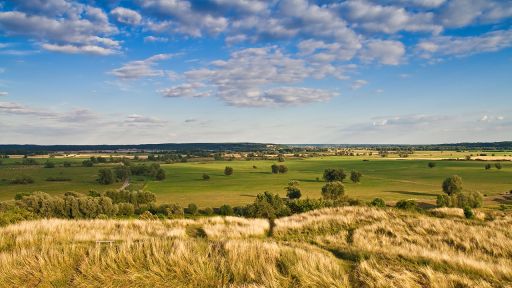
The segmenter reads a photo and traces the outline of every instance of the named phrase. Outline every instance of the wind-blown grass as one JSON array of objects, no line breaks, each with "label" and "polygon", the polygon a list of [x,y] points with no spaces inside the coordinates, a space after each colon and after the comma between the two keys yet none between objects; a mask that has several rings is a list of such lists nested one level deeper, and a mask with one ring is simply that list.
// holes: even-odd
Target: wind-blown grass
[{"label": "wind-blown grass", "polygon": [[[512,287],[512,216],[503,214],[497,215],[494,221],[467,220],[450,211],[453,217],[439,218],[396,210],[361,207],[345,207],[319,210],[276,220],[273,237],[267,237],[268,221],[261,219],[246,219],[234,217],[221,217],[174,220],[67,220],[53,219],[23,222],[0,228],[0,287],[286,287]],[[101,243],[97,240],[108,240],[114,242]]]}]

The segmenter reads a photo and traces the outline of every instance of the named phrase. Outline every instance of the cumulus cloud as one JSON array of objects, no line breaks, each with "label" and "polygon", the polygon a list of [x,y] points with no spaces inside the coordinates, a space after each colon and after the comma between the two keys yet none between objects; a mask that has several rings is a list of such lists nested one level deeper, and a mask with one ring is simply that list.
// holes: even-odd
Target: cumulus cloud
[{"label": "cumulus cloud", "polygon": [[180,97],[193,98],[206,97],[210,95],[209,91],[204,91],[200,90],[205,86],[199,82],[194,82],[192,83],[186,83],[168,88],[157,91],[166,97],[175,98]]},{"label": "cumulus cloud", "polygon": [[[316,65],[310,65],[302,59],[297,59],[285,54],[275,47],[265,47],[261,48],[249,48],[233,52],[228,60],[218,60],[211,63],[210,67],[187,71],[185,75],[190,83],[160,91],[165,95],[169,97],[186,96],[199,96],[215,95],[229,105],[240,106],[251,106],[256,107],[277,105],[298,104],[327,100],[337,94],[331,91],[301,87],[292,87],[288,84],[298,83],[307,78],[313,78],[326,71],[320,71]],[[191,83],[199,83],[211,88],[211,92],[207,92],[198,90],[199,84],[189,84]]]},{"label": "cumulus cloud", "polygon": [[106,13],[101,9],[91,6],[73,2],[61,1],[54,0],[50,1],[28,0],[30,1],[14,1],[19,11],[4,11],[0,12],[0,30],[9,35],[22,35],[30,37],[40,42],[43,48],[53,51],[67,53],[90,53],[104,55],[113,54],[118,50],[120,45],[118,41],[109,38],[110,35],[117,33],[117,28],[109,23]]},{"label": "cumulus cloud", "polygon": [[473,0],[469,1],[465,0],[453,0],[448,2],[439,14],[438,18],[440,23],[447,27],[454,28],[458,28],[477,23],[484,23],[482,24],[494,23],[499,20],[506,18],[512,17],[512,1],[494,0]]},{"label": "cumulus cloud", "polygon": [[19,115],[36,116],[43,117],[56,117],[57,115],[56,113],[45,111],[47,110],[41,109],[37,109],[33,108],[20,104],[12,102],[0,102],[0,113],[12,114]]},{"label": "cumulus cloud", "polygon": [[491,52],[496,51],[510,47],[512,47],[512,30],[499,30],[497,31],[492,31],[479,36],[439,36],[424,40],[423,40],[417,44],[416,48],[422,57],[429,58],[436,55],[443,56],[465,56],[485,52]]},{"label": "cumulus cloud", "polygon": [[142,20],[142,16],[136,11],[126,8],[122,7],[118,7],[114,9],[109,13],[117,20],[115,21],[117,21],[124,24],[133,25],[138,25]]},{"label": "cumulus cloud", "polygon": [[165,70],[155,69],[155,67],[159,61],[165,60],[171,57],[171,54],[158,54],[143,60],[132,61],[125,64],[121,67],[113,70],[108,73],[112,75],[123,80],[131,80],[143,78],[154,77],[161,77],[165,75]]},{"label": "cumulus cloud", "polygon": [[386,65],[397,65],[401,63],[402,59],[405,54],[405,46],[400,41],[390,40],[369,40],[366,44],[365,48],[361,51],[360,56],[361,59],[366,62],[378,61],[379,62]]},{"label": "cumulus cloud", "polygon": [[167,38],[163,37],[150,36],[146,36],[145,38],[144,36],[144,42],[167,42],[168,40]]},{"label": "cumulus cloud", "polygon": [[351,88],[354,90],[360,89],[361,88],[367,85],[369,81],[363,80],[359,79],[361,80],[356,80],[352,82]]},{"label": "cumulus cloud", "polygon": [[422,32],[429,32],[437,34],[441,32],[443,27],[434,23],[434,14],[430,12],[410,13],[404,7],[390,6],[384,6],[365,1],[347,1],[337,5],[347,20],[348,19],[352,25],[352,27],[374,32],[379,32],[391,34],[399,31]]}]

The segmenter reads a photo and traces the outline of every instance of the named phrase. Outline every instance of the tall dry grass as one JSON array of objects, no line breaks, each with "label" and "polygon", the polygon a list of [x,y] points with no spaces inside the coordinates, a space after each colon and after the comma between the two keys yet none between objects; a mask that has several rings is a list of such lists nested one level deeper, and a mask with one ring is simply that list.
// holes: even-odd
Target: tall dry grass
[{"label": "tall dry grass", "polygon": [[[0,287],[512,287],[512,216],[502,215],[492,221],[466,220],[453,211],[440,211],[455,217],[439,218],[413,213],[364,207],[346,207],[318,210],[277,220],[272,238],[267,237],[268,224],[267,220],[230,217],[217,217],[192,220],[60,220],[56,219],[24,222],[0,228]],[[113,242],[98,243],[99,239]]]}]

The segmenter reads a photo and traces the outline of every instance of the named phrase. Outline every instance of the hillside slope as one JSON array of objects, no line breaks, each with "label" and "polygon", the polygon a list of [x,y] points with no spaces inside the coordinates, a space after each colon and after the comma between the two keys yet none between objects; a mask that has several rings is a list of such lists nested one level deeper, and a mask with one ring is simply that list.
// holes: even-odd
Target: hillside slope
[{"label": "hillside slope", "polygon": [[[313,211],[277,220],[272,238],[267,236],[268,224],[267,220],[230,217],[219,217],[190,220],[143,221],[139,220],[83,220],[75,221],[54,219],[26,222],[0,228],[0,287],[7,287],[512,287],[512,216],[502,215],[491,221],[467,220],[454,216],[438,218],[395,210],[360,207],[345,207]],[[460,215],[459,211],[445,211],[441,214]],[[98,242],[106,239],[114,242]]]}]

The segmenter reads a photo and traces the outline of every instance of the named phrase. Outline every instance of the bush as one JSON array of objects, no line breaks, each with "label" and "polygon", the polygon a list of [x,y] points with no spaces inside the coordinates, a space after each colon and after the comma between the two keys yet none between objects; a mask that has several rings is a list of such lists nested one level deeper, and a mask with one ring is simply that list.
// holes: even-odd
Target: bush
[{"label": "bush", "polygon": [[100,169],[98,172],[98,175],[97,182],[104,185],[108,185],[114,183],[115,179],[114,180],[114,175],[111,169],[105,168],[104,169]]},{"label": "bush", "polygon": [[284,155],[280,154],[278,157],[278,162],[284,162],[285,160],[285,159]]},{"label": "bush", "polygon": [[72,179],[71,178],[61,177],[49,177],[45,179],[47,180],[45,181],[54,182],[61,182],[72,181]]},{"label": "bush", "polygon": [[188,205],[186,213],[187,212],[188,214],[195,215],[196,215],[198,211],[198,208],[196,204],[194,204],[192,203]]},{"label": "bush", "polygon": [[135,212],[135,207],[130,203],[120,203],[118,204],[117,205],[117,215],[122,216],[133,216],[133,215]]},{"label": "bush", "polygon": [[202,176],[202,179],[206,181],[210,180],[210,176],[208,174],[204,173]]},{"label": "bush", "polygon": [[502,164],[500,163],[495,163],[495,165],[496,169],[501,170],[502,168]]},{"label": "bush", "polygon": [[350,178],[353,183],[359,183],[362,176],[362,173],[357,171],[352,171],[351,174]]},{"label": "bush", "polygon": [[491,169],[491,164],[486,164],[485,166],[485,170],[487,170]]},{"label": "bush", "polygon": [[225,216],[230,216],[234,215],[234,211],[232,207],[229,205],[222,205],[219,209],[219,214]]},{"label": "bush", "polygon": [[450,196],[446,195],[438,195],[436,201],[437,207],[452,207],[452,202]]},{"label": "bush", "polygon": [[214,210],[212,208],[208,207],[204,209],[200,212],[205,215],[210,216],[214,214]]},{"label": "bush", "polygon": [[55,168],[55,164],[54,163],[50,161],[46,161],[44,165],[44,168]]},{"label": "bush", "polygon": [[72,166],[72,163],[68,161],[66,161],[63,163],[63,167],[64,167],[68,168]]},{"label": "bush", "polygon": [[11,184],[31,184],[35,182],[33,178],[28,176],[23,176],[16,178],[10,181]]},{"label": "bush", "polygon": [[301,191],[299,187],[299,182],[297,181],[290,181],[288,184],[287,188],[286,186],[285,188],[287,192],[287,197],[290,199],[299,199],[302,195],[301,196]]},{"label": "bush", "polygon": [[160,168],[156,171],[155,180],[160,181],[164,180],[166,177],[165,170],[164,170],[161,168]]},{"label": "bush", "polygon": [[252,217],[274,219],[277,217],[287,216],[290,215],[291,211],[282,199],[276,194],[272,194],[268,192],[266,192],[257,195],[255,202],[247,207],[247,216]]},{"label": "bush", "polygon": [[333,182],[329,182],[323,186],[321,192],[322,196],[324,199],[333,200],[339,199],[343,197],[345,192],[344,185],[339,181],[335,181]]},{"label": "bush", "polygon": [[453,204],[452,205],[460,208],[467,207],[474,208],[478,208],[482,206],[483,202],[483,198],[482,194],[476,191],[470,191],[462,193],[457,193],[454,198],[453,200]]},{"label": "bush", "polygon": [[131,170],[130,167],[124,165],[120,165],[113,168],[115,176],[117,180],[123,181],[130,178],[131,174]]},{"label": "bush", "polygon": [[158,216],[154,215],[149,211],[146,211],[142,213],[139,217],[140,220],[157,220],[158,218]]},{"label": "bush", "polygon": [[273,174],[278,174],[279,172],[279,166],[277,164],[273,164],[271,167],[271,170]]},{"label": "bush", "polygon": [[93,167],[94,163],[90,160],[85,160],[82,162],[82,166],[87,167]]},{"label": "bush", "polygon": [[341,182],[346,178],[346,175],[343,169],[325,169],[324,171],[323,178],[325,181],[330,182],[338,181]]},{"label": "bush", "polygon": [[462,191],[462,178],[456,175],[451,176],[445,179],[442,185],[443,190],[446,194],[451,195],[458,193]]},{"label": "bush", "polygon": [[288,170],[287,166],[283,165],[279,165],[278,167],[278,171],[280,174],[284,174],[288,172]]},{"label": "bush", "polygon": [[234,170],[233,169],[232,167],[228,166],[226,166],[224,170],[224,174],[227,176],[228,176],[232,175]]},{"label": "bush", "polygon": [[377,207],[382,207],[380,208],[386,207],[386,205],[384,200],[380,198],[376,198],[374,199],[370,202],[371,207],[372,206]]},{"label": "bush", "polygon": [[469,219],[473,219],[474,218],[474,214],[471,208],[467,206],[466,205],[463,209],[464,214],[465,218]]},{"label": "bush", "polygon": [[37,165],[39,164],[35,159],[29,158],[24,158],[22,161],[22,165]]},{"label": "bush", "polygon": [[399,209],[408,210],[415,210],[418,208],[417,203],[415,200],[401,200],[396,203],[395,207]]},{"label": "bush", "polygon": [[434,162],[429,162],[428,165],[429,168],[433,168],[436,167],[436,163]]}]

